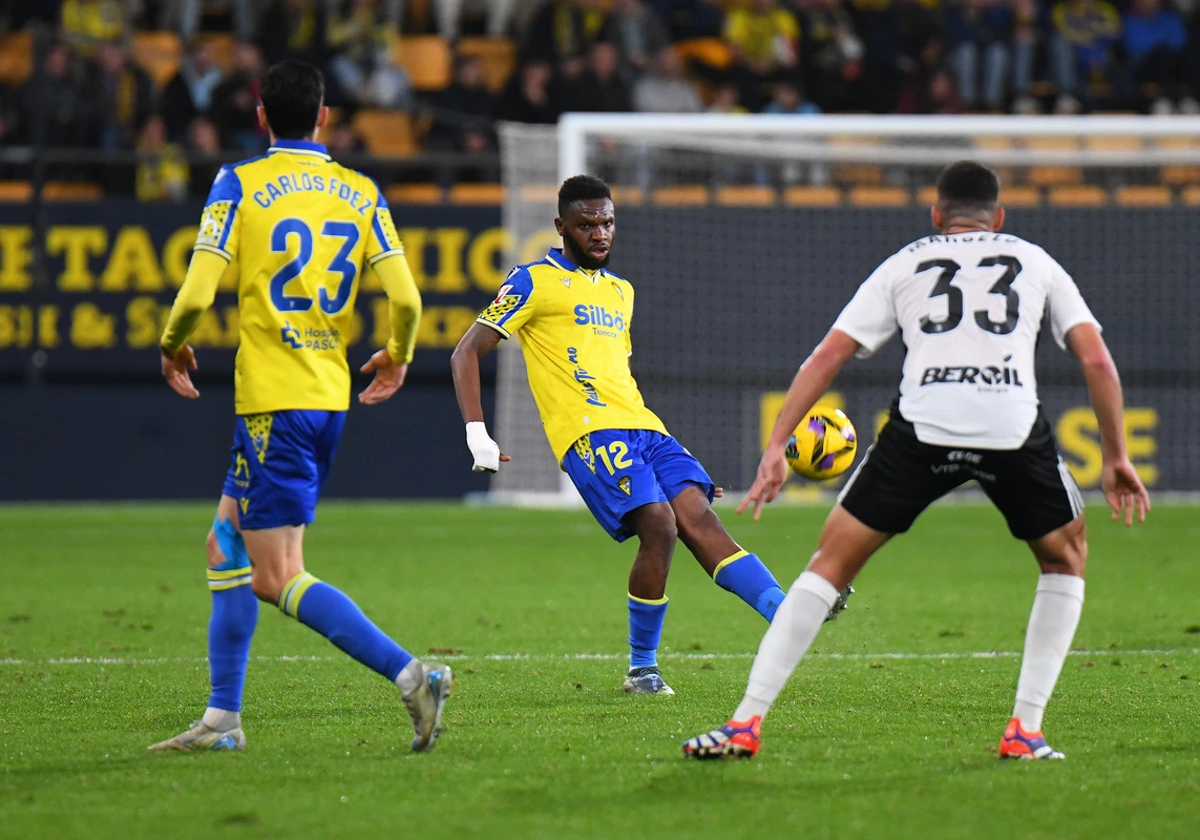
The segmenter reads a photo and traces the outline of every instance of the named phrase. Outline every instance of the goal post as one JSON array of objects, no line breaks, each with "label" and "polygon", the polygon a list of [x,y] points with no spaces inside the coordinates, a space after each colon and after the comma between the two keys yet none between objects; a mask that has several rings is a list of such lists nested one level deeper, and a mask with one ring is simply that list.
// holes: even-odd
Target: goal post
[{"label": "goal post", "polygon": [[[928,210],[939,171],[952,160],[971,157],[994,166],[1001,176],[1009,230],[1042,245],[1073,274],[1103,325],[1125,383],[1130,454],[1153,490],[1191,493],[1200,490],[1200,444],[1189,431],[1200,405],[1200,342],[1190,322],[1200,307],[1200,285],[1192,280],[1197,225],[1200,221],[1200,118],[1112,116],[1066,117],[971,117],[568,114],[555,126],[502,125],[500,135],[505,187],[504,222],[513,243],[523,243],[552,229],[557,184],[580,172],[602,176],[613,186],[619,222],[612,267],[638,289],[632,368],[649,405],[728,489],[748,487],[758,454],[791,375],[871,269],[906,243],[930,232]],[[499,357],[495,436],[515,460],[493,479],[491,497],[498,502],[576,504],[579,499],[551,457],[514,342]],[[1085,489],[1097,487],[1100,464],[1097,429],[1076,364],[1050,341],[1037,350],[1042,400],[1072,471]],[[866,447],[896,392],[903,349],[897,340],[871,360],[848,364],[828,398],[847,409]],[[811,498],[811,486],[791,492]]]}]

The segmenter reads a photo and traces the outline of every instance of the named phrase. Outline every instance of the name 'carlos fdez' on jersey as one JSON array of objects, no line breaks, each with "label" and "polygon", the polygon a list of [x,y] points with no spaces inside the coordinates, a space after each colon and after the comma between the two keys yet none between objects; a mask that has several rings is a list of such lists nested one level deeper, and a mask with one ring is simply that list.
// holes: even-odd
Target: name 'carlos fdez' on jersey
[{"label": "name 'carlos fdez' on jersey", "polygon": [[1039,409],[1034,361],[1037,339],[1047,310],[1053,337],[1064,350],[1067,332],[1083,322],[1099,326],[1070,275],[1043,248],[1010,234],[978,231],[929,236],[913,242],[882,263],[862,285],[833,325],[862,345],[858,357],[870,357],[898,330],[907,349],[900,388],[899,413],[914,426],[918,439],[930,445],[1006,450],[1021,448],[1034,425]]}]

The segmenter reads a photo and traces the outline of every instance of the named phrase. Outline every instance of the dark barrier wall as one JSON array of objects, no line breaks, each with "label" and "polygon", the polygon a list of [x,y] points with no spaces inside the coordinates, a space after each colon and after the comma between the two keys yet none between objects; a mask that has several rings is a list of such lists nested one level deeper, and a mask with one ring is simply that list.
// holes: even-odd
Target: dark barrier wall
[{"label": "dark barrier wall", "polygon": [[[620,236],[613,267],[632,281],[639,292],[633,322],[634,368],[647,400],[679,438],[701,458],[719,483],[744,488],[752,480],[759,447],[794,372],[868,274],[888,256],[916,238],[931,233],[927,209],[765,209],[629,207],[619,211]],[[1200,490],[1200,444],[1193,432],[1200,405],[1200,286],[1194,277],[1200,209],[1154,208],[1014,208],[1006,229],[1042,245],[1073,275],[1103,326],[1125,384],[1130,452],[1148,484],[1158,489]],[[1045,332],[1038,353],[1039,389],[1046,411],[1057,428],[1063,453],[1083,486],[1097,486],[1100,465],[1096,426],[1077,365]],[[896,393],[903,350],[898,337],[872,360],[850,362],[834,386],[867,443],[873,439],[873,427]]]},{"label": "dark barrier wall", "polygon": [[[196,338],[203,370],[201,402],[186,404],[158,382],[155,346],[161,320],[185,269],[199,208],[112,203],[48,207],[46,290],[33,285],[33,235],[25,209],[0,206],[0,382],[0,428],[0,499],[214,497],[224,468],[231,427],[232,296],[224,296]],[[613,267],[638,287],[633,366],[650,404],[725,486],[749,485],[761,441],[791,376],[861,281],[885,257],[928,231],[926,211],[914,209],[763,209],[618,207],[620,232]],[[1190,432],[1200,411],[1200,344],[1194,327],[1200,312],[1200,288],[1191,277],[1200,209],[1039,208],[1014,210],[1008,229],[1045,246],[1075,277],[1101,322],[1124,377],[1130,454],[1154,489],[1200,490],[1200,444]],[[354,407],[328,493],[343,496],[453,496],[486,486],[470,469],[449,377],[448,350],[502,281],[504,237],[496,208],[392,208],[425,298],[427,315],[411,384],[397,400],[377,410]],[[1099,446],[1081,377],[1072,360],[1047,338],[1038,351],[1041,394],[1069,463],[1085,488],[1099,480]],[[850,363],[835,388],[866,442],[895,392],[902,347],[895,341],[874,359]],[[358,306],[362,325],[350,358],[363,358],[376,345],[380,294],[367,285]],[[553,238],[544,234],[516,245],[523,260],[540,256]],[[45,384],[25,385],[34,362]]]},{"label": "dark barrier wall", "polygon": [[[200,212],[199,205],[143,205],[130,201],[106,201],[102,204],[48,205],[45,233],[45,284],[36,283],[35,235],[27,207],[0,206],[0,499],[216,498],[227,463],[232,430],[232,368],[237,339],[236,295],[226,287],[192,338],[202,368],[196,376],[203,398],[190,403],[169,392],[158,374],[157,341],[175,291],[183,279]],[[449,374],[449,351],[496,289],[509,267],[500,264],[507,244],[496,207],[392,208],[426,307],[408,386],[388,404],[368,409],[354,404],[327,494],[352,497],[453,497],[486,488],[486,480],[472,474]],[[387,339],[386,301],[370,272],[363,279],[349,357],[354,368]],[[541,254],[550,243],[545,237],[516,245],[520,253]],[[486,408],[493,404],[494,363],[484,369]],[[355,391],[368,381],[356,375]]]}]

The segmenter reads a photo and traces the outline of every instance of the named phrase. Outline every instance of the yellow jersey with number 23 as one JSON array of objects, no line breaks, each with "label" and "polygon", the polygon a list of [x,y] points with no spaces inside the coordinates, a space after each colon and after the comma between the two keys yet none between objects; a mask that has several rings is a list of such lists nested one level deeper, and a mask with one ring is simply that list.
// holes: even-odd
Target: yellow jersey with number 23
[{"label": "yellow jersey with number 23", "polygon": [[235,401],[237,414],[254,414],[296,409],[346,411],[350,405],[350,377],[345,348],[351,342],[359,280],[363,269],[404,253],[385,200],[372,178],[333,162],[322,144],[307,141],[277,140],[265,156],[222,167],[208,196],[195,248],[227,259],[238,276],[240,337],[235,376]]}]

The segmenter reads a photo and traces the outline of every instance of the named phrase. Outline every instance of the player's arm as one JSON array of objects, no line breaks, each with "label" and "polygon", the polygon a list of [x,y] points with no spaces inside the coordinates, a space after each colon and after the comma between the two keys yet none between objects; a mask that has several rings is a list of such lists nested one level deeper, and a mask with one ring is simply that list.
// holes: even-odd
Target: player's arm
[{"label": "player's arm", "polygon": [[189,371],[197,368],[194,352],[186,342],[203,314],[213,303],[220,279],[228,264],[228,260],[218,254],[205,250],[197,250],[193,254],[184,282],[176,296],[160,341],[162,372],[169,386],[184,398],[195,399],[200,394],[191,381]]},{"label": "player's arm", "polygon": [[751,490],[736,511],[741,514],[753,501],[755,519],[759,518],[763,504],[774,500],[789,474],[785,454],[786,445],[803,418],[829,388],[842,366],[861,350],[862,345],[840,329],[833,328],[799,368],[790,386],[772,431]]},{"label": "player's arm", "polygon": [[1135,508],[1140,522],[1150,508],[1148,493],[1127,455],[1124,432],[1122,388],[1116,366],[1098,328],[1092,323],[1079,323],[1067,332],[1066,343],[1080,363],[1099,427],[1103,463],[1101,487],[1111,508],[1113,521],[1123,517],[1127,526],[1132,525]]},{"label": "player's arm", "polygon": [[458,404],[466,427],[467,443],[474,459],[473,471],[497,472],[499,468],[499,463],[509,461],[510,457],[500,452],[499,446],[487,432],[481,399],[480,360],[496,348],[503,336],[495,329],[478,322],[473,324],[457,345],[451,357],[451,366]]},{"label": "player's arm", "polygon": [[389,301],[389,318],[391,334],[386,347],[376,352],[359,370],[363,373],[375,373],[372,383],[357,397],[363,405],[374,405],[389,399],[404,384],[409,363],[412,361],[422,309],[420,294],[410,268],[403,253],[396,253],[372,263],[371,267],[379,279]]}]

